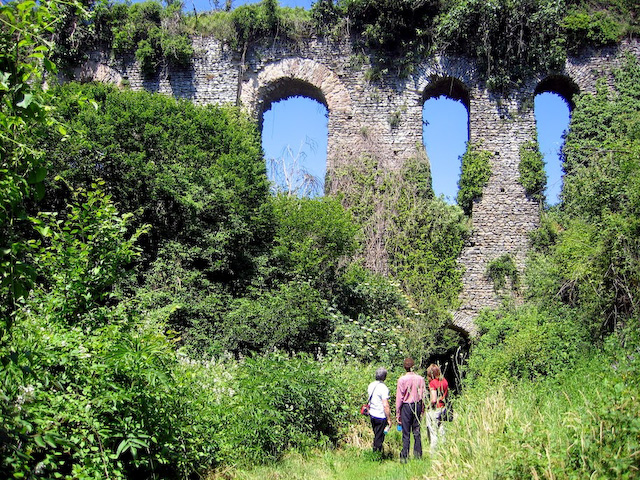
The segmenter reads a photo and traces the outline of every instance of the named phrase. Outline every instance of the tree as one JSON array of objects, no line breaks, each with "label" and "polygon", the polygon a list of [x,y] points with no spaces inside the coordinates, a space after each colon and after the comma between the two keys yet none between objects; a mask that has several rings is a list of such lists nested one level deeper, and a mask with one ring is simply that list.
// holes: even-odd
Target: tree
[{"label": "tree", "polygon": [[[43,91],[41,86],[45,73],[56,74],[55,65],[48,59],[52,45],[47,39],[53,31],[56,9],[56,2],[44,2],[25,1],[0,5],[0,219],[0,342],[4,339],[11,325],[13,313],[18,303],[25,298],[34,281],[34,269],[24,259],[33,244],[29,242],[32,233],[31,226],[26,214],[26,205],[29,200],[41,198],[43,194],[43,183],[46,173],[41,150],[33,145],[29,138],[52,122],[48,112],[49,94]],[[63,127],[59,126],[60,134],[65,135]]]}]

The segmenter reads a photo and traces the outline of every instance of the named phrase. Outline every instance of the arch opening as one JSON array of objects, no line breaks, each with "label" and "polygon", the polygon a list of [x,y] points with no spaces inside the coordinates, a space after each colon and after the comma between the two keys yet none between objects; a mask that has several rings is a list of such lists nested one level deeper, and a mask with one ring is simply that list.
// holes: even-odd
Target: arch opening
[{"label": "arch opening", "polygon": [[562,75],[550,75],[539,82],[534,92],[535,96],[545,93],[553,93],[559,95],[567,104],[570,112],[575,106],[573,99],[579,92],[579,88],[576,83],[572,81],[569,77]]},{"label": "arch opening", "polygon": [[423,141],[430,164],[433,190],[436,196],[443,196],[447,203],[454,204],[456,200],[461,169],[461,158],[465,151],[469,136],[469,94],[467,88],[459,80],[452,78],[444,78],[433,82],[426,88],[423,97]]},{"label": "arch opening", "polygon": [[271,82],[266,86],[260,90],[260,96],[259,107],[260,115],[258,116],[261,130],[264,119],[264,114],[271,109],[273,104],[291,98],[300,97],[315,101],[323,106],[328,111],[328,105],[327,100],[321,90],[317,87],[303,80],[295,78],[281,78]]},{"label": "arch opening", "polygon": [[573,98],[579,91],[578,86],[567,77],[558,75],[547,77],[539,83],[535,91],[534,110],[536,121],[537,141],[544,160],[547,182],[544,194],[548,205],[556,205],[560,200],[563,174],[562,170],[561,153],[569,126],[571,112],[574,107]]},{"label": "arch opening", "polygon": [[322,93],[316,88],[304,82],[288,79],[288,82],[274,82],[273,87],[263,98],[263,108],[260,122],[262,145],[267,165],[267,173],[272,186],[272,192],[299,196],[314,197],[323,196],[327,161],[328,129],[328,109]]}]

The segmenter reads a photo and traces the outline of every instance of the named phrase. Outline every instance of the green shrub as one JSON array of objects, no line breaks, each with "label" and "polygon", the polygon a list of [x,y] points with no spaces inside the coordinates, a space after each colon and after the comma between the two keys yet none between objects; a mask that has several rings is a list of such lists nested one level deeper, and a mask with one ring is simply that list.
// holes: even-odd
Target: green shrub
[{"label": "green shrub", "polygon": [[560,302],[573,307],[576,314],[596,339],[638,315],[638,262],[640,247],[638,236],[640,225],[638,206],[640,186],[640,156],[638,102],[639,95],[640,67],[637,60],[630,57],[614,73],[615,85],[612,91],[600,81],[595,95],[587,95],[577,98],[564,148],[565,156],[562,201],[553,217],[556,222],[555,233],[546,228],[546,236],[555,243],[545,247],[546,254],[533,255],[531,279],[528,283],[531,297],[548,305]]},{"label": "green shrub", "polygon": [[54,122],[50,114],[51,94],[41,89],[45,76],[55,76],[57,69],[51,61],[51,44],[44,39],[51,35],[59,13],[58,4],[46,1],[36,4],[25,2],[13,2],[0,5],[0,21],[3,26],[0,30],[0,95],[2,102],[0,113],[0,345],[11,328],[13,312],[23,298],[27,296],[35,279],[35,270],[25,259],[34,244],[30,241],[34,234],[28,217],[27,206],[41,199],[45,192],[43,184],[47,174],[45,157],[38,143],[31,140],[41,136],[47,125],[55,127],[61,136],[66,133],[64,126]]},{"label": "green shrub", "polygon": [[225,348],[233,352],[245,354],[252,352],[268,352],[279,349],[289,352],[314,352],[323,351],[333,327],[328,309],[328,303],[322,298],[321,294],[307,283],[299,281],[282,284],[272,290],[261,290],[254,298],[250,296],[239,298],[232,303],[218,334],[222,336]]},{"label": "green shrub", "polygon": [[[316,288],[329,294],[334,286],[342,268],[357,250],[360,231],[350,212],[342,206],[338,199],[329,197],[315,198],[300,198],[279,194],[272,198],[273,209],[275,218],[275,233],[271,255],[270,266],[277,268],[280,279],[296,279],[309,282]],[[277,277],[267,281],[275,281]]]},{"label": "green shrub", "polygon": [[397,316],[390,315],[382,317],[359,314],[357,318],[351,318],[335,313],[335,329],[333,333],[331,343],[328,344],[328,353],[331,358],[337,358],[347,360],[356,360],[360,362],[375,362],[387,365],[398,365],[409,354],[405,339],[408,332],[403,328],[404,324]]},{"label": "green shrub", "polygon": [[550,359],[547,369],[532,382],[526,379],[506,381],[487,369],[484,375],[485,381],[467,381],[462,397],[456,402],[456,419],[447,425],[447,441],[442,445],[426,475],[434,476],[443,471],[456,473],[444,478],[468,479],[487,478],[515,479],[520,478],[633,478],[640,464],[635,453],[640,446],[639,425],[640,404],[635,393],[638,389],[638,343],[625,335],[625,339],[611,337],[605,350],[592,349],[570,359]]},{"label": "green shrub", "polygon": [[544,200],[544,190],[546,186],[546,174],[544,168],[544,163],[542,154],[540,153],[538,143],[534,141],[524,143],[520,147],[520,160],[518,167],[520,176],[518,181],[522,185],[529,196],[534,199],[540,202]]},{"label": "green shrub", "polygon": [[[80,133],[61,146],[58,135],[52,134],[44,143],[54,172],[61,174],[71,185],[88,185],[97,177],[102,177],[114,199],[124,211],[138,211],[140,221],[151,225],[150,235],[142,239],[145,263],[152,262],[165,242],[171,240],[185,245],[180,258],[173,260],[187,263],[205,274],[208,281],[231,276],[249,276],[252,271],[251,258],[271,240],[271,218],[266,171],[254,125],[233,109],[218,107],[197,107],[191,103],[144,92],[124,92],[105,85],[86,85],[68,84],[56,91],[59,114]],[[46,207],[56,210],[65,204],[67,192],[58,185],[51,184]],[[97,108],[88,105],[78,108],[73,99],[83,95],[95,100]]]},{"label": "green shrub", "polygon": [[510,282],[510,286],[513,291],[518,291],[520,282],[518,269],[513,257],[509,254],[503,254],[503,255],[492,260],[488,264],[486,270],[486,275],[493,283],[494,287],[494,291],[498,292],[504,288],[506,284],[506,279],[509,278]]},{"label": "green shrub", "polygon": [[63,215],[41,215],[35,226],[43,238],[42,245],[32,258],[40,279],[29,298],[16,314],[16,329],[10,343],[1,345],[0,356],[8,369],[1,371],[7,405],[3,409],[3,452],[0,470],[8,477],[16,477],[37,470],[45,477],[61,475],[90,478],[100,477],[125,478],[132,476],[175,476],[180,465],[188,473],[200,469],[198,452],[207,452],[216,445],[198,443],[185,455],[182,448],[200,425],[193,426],[181,402],[185,392],[178,389],[172,379],[176,361],[174,346],[157,324],[145,323],[123,302],[117,302],[115,285],[125,273],[125,267],[138,252],[133,244],[140,231],[130,236],[128,215],[120,216],[109,197],[97,190],[75,192],[75,200]]},{"label": "green shrub", "polygon": [[482,196],[483,189],[487,184],[491,175],[491,159],[493,155],[491,152],[481,149],[479,144],[468,143],[467,148],[461,159],[461,173],[458,185],[457,203],[467,215],[471,215],[474,201]]},{"label": "green shrub", "polygon": [[330,371],[321,369],[316,361],[309,357],[288,357],[278,352],[268,356],[247,358],[239,370],[234,381],[234,393],[227,401],[227,414],[224,419],[224,428],[219,434],[222,447],[221,455],[228,462],[250,465],[279,459],[289,448],[305,449],[325,443],[331,444],[337,440],[342,432],[350,413],[345,403],[350,386],[346,385]]},{"label": "green shrub", "polygon": [[596,11],[590,11],[585,5],[580,8],[576,7],[571,8],[562,21],[562,25],[566,32],[568,49],[572,52],[576,52],[588,45],[601,46],[617,43],[623,37],[625,32],[629,27],[628,23],[629,19],[614,17],[615,13],[602,10]]},{"label": "green shrub", "polygon": [[468,365],[467,380],[471,385],[482,379],[489,380],[499,378],[511,381],[519,379],[533,379],[550,375],[560,371],[577,358],[583,352],[586,345],[587,332],[578,320],[573,319],[571,309],[548,311],[530,305],[512,309],[505,308],[495,311],[484,311],[478,316],[476,321],[481,333],[472,348]]}]

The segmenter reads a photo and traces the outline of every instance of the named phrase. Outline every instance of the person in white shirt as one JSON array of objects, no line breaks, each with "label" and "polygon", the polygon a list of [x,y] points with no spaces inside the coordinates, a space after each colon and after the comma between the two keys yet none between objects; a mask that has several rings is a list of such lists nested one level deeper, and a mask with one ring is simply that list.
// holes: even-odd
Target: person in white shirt
[{"label": "person in white shirt", "polygon": [[368,388],[369,404],[369,413],[374,434],[373,451],[382,453],[382,446],[385,434],[391,425],[391,417],[389,401],[389,388],[383,383],[387,375],[387,370],[381,366],[375,373],[375,381],[369,384]]}]

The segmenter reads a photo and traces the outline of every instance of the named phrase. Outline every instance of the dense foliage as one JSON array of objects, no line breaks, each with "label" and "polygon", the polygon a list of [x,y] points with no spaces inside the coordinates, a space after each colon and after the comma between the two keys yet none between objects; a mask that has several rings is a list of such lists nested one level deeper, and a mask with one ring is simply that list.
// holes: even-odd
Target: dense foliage
[{"label": "dense foliage", "polygon": [[640,98],[638,86],[640,71],[637,60],[628,58],[624,67],[615,72],[615,89],[611,91],[601,84],[597,95],[583,95],[578,99],[564,148],[564,186],[559,211],[546,224],[541,249],[548,248],[549,254],[534,256],[532,291],[536,298],[551,304],[559,300],[573,306],[594,334],[605,333],[638,317],[638,300],[640,244],[638,243],[640,174],[640,146],[638,133]]},{"label": "dense foliage", "polygon": [[[352,423],[376,365],[395,365],[408,353],[422,363],[457,346],[459,340],[444,330],[459,293],[461,272],[455,262],[467,233],[467,221],[460,209],[432,196],[427,162],[415,158],[397,172],[385,173],[372,156],[338,174],[335,180],[361,194],[348,212],[336,198],[313,199],[270,194],[256,129],[237,109],[196,106],[169,98],[93,85],[69,85],[41,90],[43,72],[55,73],[48,37],[54,18],[68,26],[68,12],[45,2],[24,2],[0,6],[0,231],[3,244],[0,253],[0,477],[9,478],[193,478],[213,468],[277,461],[291,448],[304,452],[317,445],[336,445]],[[565,184],[561,204],[545,213],[533,244],[519,300],[482,314],[468,365],[464,397],[458,401],[444,450],[431,461],[440,475],[458,478],[587,477],[633,477],[640,467],[638,299],[640,295],[640,196],[640,65],[631,57],[613,74],[614,85],[600,84],[597,94],[578,97],[564,151]],[[482,185],[491,154],[469,148],[476,163],[467,185]],[[366,252],[385,252],[389,275],[381,276],[366,268]],[[500,257],[491,263],[496,281],[518,273],[512,258]],[[361,238],[373,239],[377,245],[360,245]],[[391,372],[387,383],[393,386],[398,372]],[[466,192],[464,205],[477,194]]]},{"label": "dense foliage", "polygon": [[514,291],[518,291],[520,282],[518,268],[514,259],[510,254],[505,254],[493,259],[488,263],[485,274],[493,283],[494,287],[494,291],[499,292],[507,286],[507,280],[509,280],[509,288]]},{"label": "dense foliage", "polygon": [[[490,384],[474,380],[465,394],[464,402],[456,403],[456,420],[449,425],[446,442],[433,460],[431,469],[427,474],[449,479],[501,478],[506,479],[535,478],[635,478],[640,467],[636,452],[640,446],[640,404],[637,393],[640,383],[638,359],[639,344],[637,334],[611,338],[601,351],[577,356],[574,348],[564,354],[563,349],[575,344],[570,335],[557,340],[550,335],[556,332],[567,334],[574,327],[561,325],[569,320],[564,318],[550,327],[536,326],[531,314],[541,320],[546,314],[529,311],[523,327],[517,334],[520,342],[508,341],[507,345],[499,343],[490,351],[482,351],[489,363],[485,367],[496,367],[482,375],[493,380]],[[538,356],[534,347],[522,353],[536,365],[533,369],[518,359],[517,349],[524,348],[527,341],[533,341],[535,347],[543,347]],[[514,381],[504,366],[525,376],[532,375],[536,380]]]},{"label": "dense foliage", "polygon": [[[55,73],[55,67],[48,59],[50,44],[44,41],[44,37],[51,34],[56,11],[53,5],[45,4],[42,9],[34,8],[34,2],[27,2],[17,5],[2,5],[0,11],[0,50],[0,240],[0,341],[6,335],[11,322],[12,312],[28,292],[34,279],[34,270],[24,259],[31,247],[32,226],[26,214],[26,205],[30,199],[42,198],[44,191],[42,184],[46,174],[42,153],[38,148],[32,147],[28,137],[41,133],[47,123],[52,123],[46,114],[46,106],[50,96],[39,88],[45,72]],[[60,125],[60,134],[64,135],[64,129]]]},{"label": "dense foliage", "polygon": [[[138,222],[152,224],[152,229],[142,241],[146,264],[166,255],[175,266],[182,265],[188,269],[195,264],[210,282],[220,279],[240,281],[253,270],[251,257],[263,250],[272,237],[270,209],[266,206],[268,195],[266,172],[255,130],[255,126],[232,110],[217,107],[197,108],[191,103],[142,92],[119,91],[107,85],[67,85],[55,90],[57,113],[77,134],[62,144],[54,130],[45,143],[51,170],[62,177],[71,185],[86,185],[101,177],[122,211],[135,212]],[[63,206],[68,193],[65,183],[51,182],[44,206],[55,210]],[[89,98],[95,103],[78,106],[76,100],[80,95]]]},{"label": "dense foliage", "polygon": [[544,168],[544,161],[537,142],[535,140],[521,144],[519,153],[520,159],[518,166],[520,175],[519,182],[525,189],[528,195],[539,202],[544,201],[544,192],[547,180]]},{"label": "dense foliage", "polygon": [[465,214],[471,215],[474,201],[481,198],[483,189],[487,185],[491,175],[491,160],[494,154],[487,150],[483,150],[480,144],[475,144],[468,142],[466,150],[461,159],[461,174],[458,183],[457,203],[463,210]]},{"label": "dense foliage", "polygon": [[[461,270],[456,261],[468,232],[466,219],[458,207],[447,205],[444,200],[433,196],[430,172],[426,159],[416,158],[408,160],[399,171],[390,171],[378,167],[379,158],[363,157],[360,162],[338,169],[334,175],[350,211],[362,226],[366,242],[363,254],[365,265],[379,271],[384,265],[407,297],[406,305],[412,309],[403,315],[406,331],[410,333],[407,342],[410,351],[417,359],[425,358],[442,350],[455,350],[460,338],[443,327],[451,323],[450,312],[455,309],[461,286]],[[384,343],[390,339],[397,343],[391,335]]]}]

